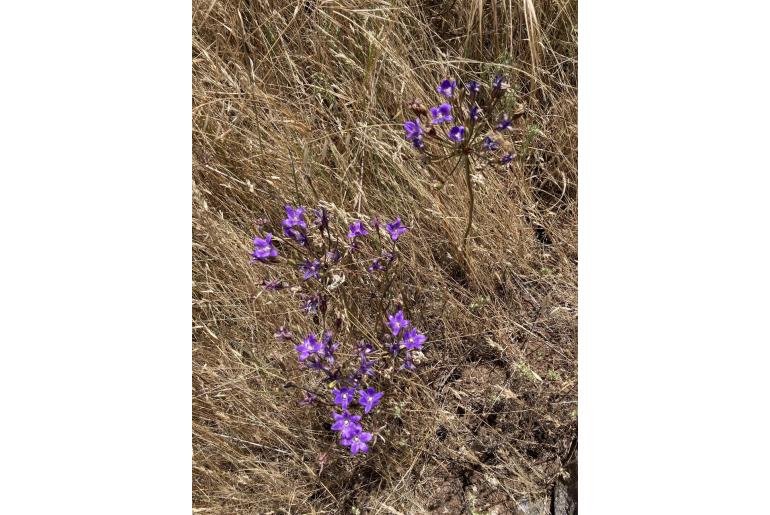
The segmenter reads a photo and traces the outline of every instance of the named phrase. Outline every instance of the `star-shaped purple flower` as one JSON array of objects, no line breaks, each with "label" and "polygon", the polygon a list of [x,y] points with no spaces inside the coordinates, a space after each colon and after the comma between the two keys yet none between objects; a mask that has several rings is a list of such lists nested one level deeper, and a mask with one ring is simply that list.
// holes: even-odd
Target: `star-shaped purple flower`
[{"label": "star-shaped purple flower", "polygon": [[512,121],[509,117],[507,113],[504,113],[502,119],[496,128],[498,131],[502,131],[507,129],[512,126]]},{"label": "star-shaped purple flower", "polygon": [[382,392],[378,392],[372,387],[370,387],[365,390],[358,390],[358,396],[359,394],[358,403],[364,407],[364,413],[367,414],[375,407],[379,404],[381,399],[385,394]]},{"label": "star-shaped purple flower", "polygon": [[360,220],[355,220],[349,227],[349,232],[347,235],[348,238],[351,239],[369,234],[363,225],[363,222]]},{"label": "star-shaped purple flower", "polygon": [[493,92],[498,92],[502,89],[503,83],[503,77],[499,75],[497,75],[492,82],[492,86]]},{"label": "star-shaped purple flower", "polygon": [[306,280],[310,279],[312,277],[319,278],[320,261],[316,259],[312,261],[306,260],[300,267],[303,272],[303,279]]},{"label": "star-shaped purple flower", "polygon": [[450,130],[448,135],[449,139],[453,141],[458,143],[464,141],[465,130],[465,126],[453,126]]},{"label": "star-shaped purple flower", "polygon": [[340,431],[340,436],[344,439],[350,438],[362,430],[361,426],[357,423],[363,418],[359,415],[353,415],[345,411],[341,414],[337,413],[332,413],[335,421],[331,428],[333,430]]},{"label": "star-shaped purple flower", "polygon": [[352,388],[346,388],[336,389],[336,388],[331,391],[334,396],[334,403],[340,405],[346,411],[350,403],[353,399],[355,390]]},{"label": "star-shaped purple flower", "polygon": [[426,336],[420,333],[414,328],[410,330],[404,332],[402,343],[406,349],[411,350],[421,350],[423,345],[426,340]]},{"label": "star-shaped purple flower", "polygon": [[348,438],[341,438],[341,444],[350,448],[351,454],[355,455],[359,452],[366,453],[369,449],[367,444],[372,438],[372,433],[364,432],[360,428]]},{"label": "star-shaped purple flower", "polygon": [[472,121],[476,121],[480,118],[481,114],[481,111],[478,105],[475,105],[470,109],[469,116]]},{"label": "star-shaped purple flower", "polygon": [[444,103],[439,106],[430,108],[430,112],[432,119],[432,124],[439,124],[445,122],[452,122],[453,118],[451,114],[451,105],[447,103]]},{"label": "star-shaped purple flower", "polygon": [[456,85],[456,81],[454,80],[444,79],[436,89],[437,92],[450,99],[453,96]]},{"label": "star-shaped purple flower", "polygon": [[392,332],[393,336],[397,336],[401,330],[409,326],[410,321],[404,318],[403,310],[399,310],[394,314],[388,316],[388,322],[387,324],[390,328]]},{"label": "star-shaped purple flower", "polygon": [[372,262],[367,268],[368,272],[372,273],[376,271],[380,271],[385,270],[385,266],[381,263],[381,258],[375,258]]},{"label": "star-shaped purple flower", "polygon": [[278,255],[277,249],[273,246],[271,233],[266,233],[264,238],[256,237],[253,242],[254,244],[254,250],[251,256],[254,261],[266,261]]},{"label": "star-shaped purple flower", "polygon": [[300,206],[295,209],[286,204],[285,209],[287,216],[287,218],[283,220],[282,225],[285,227],[290,227],[299,226],[306,230],[307,226],[305,221],[304,216],[305,209]]},{"label": "star-shaped purple flower", "polygon": [[317,339],[316,335],[311,333],[305,338],[301,344],[295,346],[295,350],[298,352],[300,361],[306,361],[310,355],[320,352],[322,349],[322,345]]},{"label": "star-shaped purple flower", "polygon": [[419,119],[415,119],[414,121],[408,121],[404,122],[403,126],[406,133],[405,138],[410,141],[422,138],[423,132]]},{"label": "star-shaped purple flower", "polygon": [[408,228],[402,225],[400,218],[399,216],[395,221],[386,224],[386,230],[390,235],[393,241],[397,241],[398,237],[402,234],[408,230]]},{"label": "star-shaped purple flower", "polygon": [[491,151],[496,150],[499,148],[499,143],[497,142],[493,139],[488,136],[486,136],[483,141],[482,144],[482,149],[487,151]]}]

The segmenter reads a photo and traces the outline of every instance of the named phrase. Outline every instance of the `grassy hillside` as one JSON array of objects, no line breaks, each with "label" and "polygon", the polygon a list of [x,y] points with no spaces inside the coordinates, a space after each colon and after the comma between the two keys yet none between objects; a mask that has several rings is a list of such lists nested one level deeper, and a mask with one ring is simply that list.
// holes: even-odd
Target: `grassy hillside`
[{"label": "grassy hillside", "polygon": [[[545,504],[556,479],[563,477],[577,430],[577,5],[573,0],[474,1],[329,1],[193,0],[193,330],[193,504],[201,513],[512,513],[518,503]],[[274,331],[284,324],[301,334],[315,330],[292,291],[266,292],[260,284],[267,279],[296,280],[297,268],[284,264],[262,266],[248,262],[260,221],[278,234],[285,204],[326,205],[334,219],[347,222],[364,214],[390,220],[399,215],[411,229],[400,243],[399,298],[428,337],[420,365],[383,398],[376,441],[367,455],[350,456],[328,428],[329,410],[299,405],[302,395],[294,386],[308,381],[291,344],[275,340]],[[511,85],[509,107],[524,110],[514,131],[519,157],[507,170],[474,169],[475,205],[471,237],[466,253],[458,252],[469,211],[463,175],[458,174],[442,189],[434,188],[434,177],[450,171],[448,162],[424,166],[401,129],[414,97],[431,106],[437,102],[436,84],[446,77],[473,79],[488,85],[494,74],[502,74]],[[359,301],[341,289],[334,301],[347,307],[342,333],[356,314],[368,317]]]}]

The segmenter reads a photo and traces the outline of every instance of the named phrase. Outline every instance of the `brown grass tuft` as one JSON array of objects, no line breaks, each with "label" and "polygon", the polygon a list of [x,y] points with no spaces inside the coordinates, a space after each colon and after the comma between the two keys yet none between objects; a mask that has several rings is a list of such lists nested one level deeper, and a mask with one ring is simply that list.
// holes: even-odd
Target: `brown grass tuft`
[{"label": "brown grass tuft", "polygon": [[[199,512],[228,513],[380,513],[469,513],[473,510],[512,514],[518,500],[543,503],[555,479],[560,475],[577,427],[577,2],[570,0],[460,0],[447,2],[326,0],[276,1],[259,0],[193,1],[193,503]],[[405,302],[420,308],[420,326],[428,334],[425,364],[402,386],[399,422],[381,430],[382,439],[365,458],[353,459],[336,447],[322,411],[297,407],[298,393],[285,385],[301,376],[292,347],[273,340],[277,326],[306,327],[295,298],[265,295],[258,285],[266,277],[264,268],[247,264],[257,217],[280,221],[283,203],[299,201],[309,206],[325,200],[342,214],[369,213],[402,217],[413,228],[404,249]],[[476,170],[476,205],[469,261],[461,264],[451,256],[464,231],[467,202],[461,175],[439,192],[403,138],[401,125],[412,97],[435,103],[434,84],[449,74],[488,82],[494,72],[505,72],[525,112],[520,126],[526,161],[507,175]],[[294,270],[278,270],[287,278]]]}]

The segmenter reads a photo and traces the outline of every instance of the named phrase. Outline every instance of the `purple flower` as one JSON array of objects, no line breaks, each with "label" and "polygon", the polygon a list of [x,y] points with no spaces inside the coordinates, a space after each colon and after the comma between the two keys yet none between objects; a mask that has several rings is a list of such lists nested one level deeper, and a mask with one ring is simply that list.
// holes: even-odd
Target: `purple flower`
[{"label": "purple flower", "polygon": [[393,241],[397,241],[398,237],[402,234],[407,231],[407,227],[403,226],[399,216],[397,219],[390,223],[386,224],[386,230],[390,235]]},{"label": "purple flower", "polygon": [[406,349],[411,350],[420,350],[426,340],[426,336],[420,333],[414,328],[404,333],[402,343]]},{"label": "purple flower", "polygon": [[482,148],[487,151],[491,151],[496,150],[499,148],[499,143],[493,139],[488,136],[486,136],[483,141],[482,144]]},{"label": "purple flower", "polygon": [[368,446],[366,442],[369,442],[372,438],[372,434],[364,431],[360,429],[352,434],[350,438],[341,438],[341,444],[350,448],[351,454],[355,455],[359,452],[365,453],[368,452]]},{"label": "purple flower", "polygon": [[265,290],[270,291],[277,291],[283,288],[284,286],[280,279],[273,279],[271,280],[263,280],[262,285]]},{"label": "purple flower", "polygon": [[399,310],[399,311],[392,315],[388,315],[388,325],[392,331],[393,336],[397,336],[401,330],[409,326],[410,320],[404,319],[403,310]]},{"label": "purple flower", "polygon": [[451,114],[451,105],[444,103],[439,106],[430,108],[430,112],[432,119],[432,124],[439,124],[445,122],[452,122],[453,118]]},{"label": "purple flower", "polygon": [[304,398],[298,403],[302,406],[305,406],[313,404],[317,399],[317,395],[316,395],[311,392],[305,392]]},{"label": "purple flower", "polygon": [[502,89],[503,83],[503,77],[499,75],[497,75],[492,82],[492,88],[494,93],[498,92]]},{"label": "purple flower", "polygon": [[504,113],[502,119],[498,125],[497,124],[496,130],[501,131],[508,129],[511,126],[512,122],[507,113]]},{"label": "purple flower", "polygon": [[381,258],[375,258],[372,263],[372,264],[367,267],[367,271],[371,273],[375,272],[376,271],[380,271],[385,270],[385,266],[381,263]]},{"label": "purple flower", "polygon": [[305,338],[301,344],[295,346],[295,350],[298,352],[300,361],[306,361],[310,355],[322,351],[321,343],[317,339],[315,335],[311,333]]},{"label": "purple flower", "polygon": [[303,230],[299,229],[295,227],[283,225],[283,232],[285,236],[292,239],[296,241],[302,245],[306,245],[308,241],[307,237]]},{"label": "purple flower", "polygon": [[374,365],[377,363],[377,360],[368,360],[365,354],[361,353],[361,364],[358,371],[360,375],[373,376],[375,375]]},{"label": "purple flower", "polygon": [[470,109],[469,116],[472,121],[477,121],[480,117],[480,111],[481,111],[477,104],[475,105]]},{"label": "purple flower", "polygon": [[502,164],[506,164],[512,161],[514,157],[512,154],[508,153],[507,153],[500,159],[500,163]]},{"label": "purple flower", "polygon": [[316,220],[314,221],[314,225],[319,228],[320,231],[323,231],[328,228],[329,221],[328,216],[328,211],[322,207],[314,211],[316,215]]},{"label": "purple flower", "polygon": [[337,413],[332,413],[335,421],[331,428],[333,430],[340,431],[340,436],[344,439],[350,438],[362,430],[361,426],[357,423],[363,418],[359,415],[353,415],[346,411],[341,414]]},{"label": "purple flower", "polygon": [[286,204],[285,209],[287,216],[287,218],[283,220],[282,225],[285,227],[291,227],[298,226],[306,230],[307,226],[305,221],[304,216],[305,209],[302,207],[298,207],[295,209]]},{"label": "purple flower", "polygon": [[421,151],[424,150],[425,146],[423,139],[421,137],[413,140],[413,146],[417,149]]},{"label": "purple flower", "polygon": [[474,80],[470,80],[466,85],[467,90],[472,93],[478,93],[480,90],[480,84]]},{"label": "purple flower", "polygon": [[319,294],[315,294],[305,299],[304,300],[301,306],[306,313],[316,315],[319,311],[324,312],[326,309],[326,301],[325,297]]},{"label": "purple flower", "polygon": [[254,250],[251,256],[254,261],[265,261],[278,255],[277,248],[276,250],[272,243],[272,233],[266,233],[264,239],[257,237],[253,240],[254,246]]},{"label": "purple flower", "polygon": [[368,232],[363,225],[362,221],[357,220],[349,226],[349,232],[347,236],[350,240],[351,239],[361,236],[364,236],[368,234]]},{"label": "purple flower", "polygon": [[411,141],[422,138],[423,132],[419,119],[415,119],[414,121],[408,121],[404,122],[403,126],[406,133],[405,139]]},{"label": "purple flower", "polygon": [[465,127],[463,126],[453,126],[450,130],[448,135],[449,139],[453,141],[458,143],[464,141]]},{"label": "purple flower", "polygon": [[281,326],[274,334],[275,339],[279,341],[290,341],[293,339],[293,335],[285,326]]},{"label": "purple flower", "polygon": [[456,85],[456,81],[454,80],[444,79],[436,89],[437,92],[450,99],[453,96]]},{"label": "purple flower", "polygon": [[358,402],[360,405],[364,407],[364,413],[367,414],[375,407],[379,404],[381,399],[385,394],[381,392],[377,392],[373,387],[370,387],[365,390],[358,390],[359,397]]},{"label": "purple flower", "polygon": [[303,277],[304,280],[308,280],[312,277],[318,278],[319,277],[318,273],[320,268],[320,263],[316,258],[312,261],[306,260],[299,268],[304,272]]},{"label": "purple flower", "polygon": [[326,253],[326,257],[329,262],[337,264],[336,263],[341,259],[341,255],[340,250],[336,249],[334,250]]},{"label": "purple flower", "polygon": [[404,362],[401,368],[407,370],[413,370],[416,368],[415,367],[411,353],[411,352],[407,351],[404,358]]},{"label": "purple flower", "polygon": [[336,388],[331,391],[334,396],[334,403],[340,405],[346,411],[350,403],[353,399],[355,390],[352,388],[348,388],[336,389]]}]

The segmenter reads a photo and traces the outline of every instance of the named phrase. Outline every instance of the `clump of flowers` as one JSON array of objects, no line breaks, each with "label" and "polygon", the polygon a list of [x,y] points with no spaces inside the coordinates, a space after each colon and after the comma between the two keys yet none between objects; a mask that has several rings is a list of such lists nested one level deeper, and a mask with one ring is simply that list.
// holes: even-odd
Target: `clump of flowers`
[{"label": "clump of flowers", "polygon": [[471,173],[474,163],[479,162],[492,167],[508,167],[517,156],[512,136],[515,132],[514,121],[524,111],[506,112],[504,98],[509,88],[501,76],[497,75],[486,88],[474,79],[459,85],[457,80],[448,78],[441,81],[435,89],[440,98],[435,105],[426,109],[420,100],[416,99],[409,106],[416,118],[404,121],[405,137],[421,155],[424,163],[457,159],[456,163],[451,172],[440,181],[439,188],[463,165],[469,197],[469,215],[463,242],[464,247],[471,229],[474,199]]},{"label": "clump of flowers", "polygon": [[[285,262],[297,271],[293,277],[263,279],[262,284],[266,291],[297,295],[300,309],[306,314],[315,331],[297,335],[284,326],[275,331],[275,340],[293,345],[300,367],[308,373],[308,387],[304,387],[300,405],[328,406],[332,430],[337,432],[339,444],[349,449],[350,454],[367,453],[376,435],[365,430],[366,418],[375,417],[388,398],[387,389],[397,377],[396,371],[415,369],[415,353],[421,353],[426,337],[411,325],[392,290],[396,287],[395,270],[399,261],[399,241],[409,229],[399,217],[383,223],[377,218],[360,218],[335,224],[324,206],[311,210],[301,206],[286,205],[282,222],[283,238],[268,232],[255,238],[251,262],[261,264],[268,271],[275,264]],[[360,323],[345,324],[345,318],[352,305],[338,310],[336,290],[352,283],[361,299],[357,304],[362,311],[356,320],[369,319],[371,327],[361,329]],[[446,92],[452,91],[456,85],[446,84]],[[421,129],[418,122],[413,130],[419,133]],[[307,217],[314,214],[312,223]]]}]

